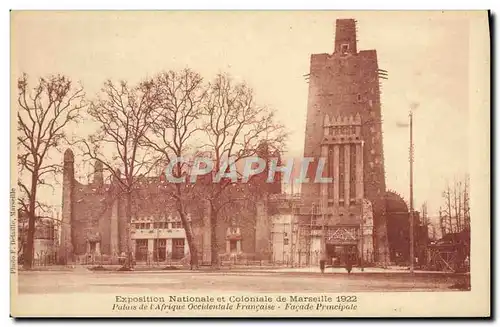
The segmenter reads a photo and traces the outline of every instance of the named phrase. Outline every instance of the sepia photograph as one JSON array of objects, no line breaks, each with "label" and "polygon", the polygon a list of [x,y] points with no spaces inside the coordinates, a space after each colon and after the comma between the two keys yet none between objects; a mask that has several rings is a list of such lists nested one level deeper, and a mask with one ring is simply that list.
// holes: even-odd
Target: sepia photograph
[{"label": "sepia photograph", "polygon": [[11,310],[12,317],[123,317],[282,317],[465,316],[486,317],[490,315],[490,134],[490,39],[488,11],[15,11],[10,12],[11,45],[11,129],[10,246]]}]

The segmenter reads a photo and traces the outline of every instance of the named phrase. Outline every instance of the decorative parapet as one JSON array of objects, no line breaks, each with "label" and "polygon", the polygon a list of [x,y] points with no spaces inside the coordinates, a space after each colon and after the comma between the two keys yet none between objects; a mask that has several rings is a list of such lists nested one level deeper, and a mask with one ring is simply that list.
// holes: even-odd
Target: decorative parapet
[{"label": "decorative parapet", "polygon": [[355,116],[336,116],[331,117],[327,114],[325,114],[323,124],[323,140],[322,144],[329,144],[352,143],[361,143],[361,128],[362,124],[360,116],[358,112]]}]

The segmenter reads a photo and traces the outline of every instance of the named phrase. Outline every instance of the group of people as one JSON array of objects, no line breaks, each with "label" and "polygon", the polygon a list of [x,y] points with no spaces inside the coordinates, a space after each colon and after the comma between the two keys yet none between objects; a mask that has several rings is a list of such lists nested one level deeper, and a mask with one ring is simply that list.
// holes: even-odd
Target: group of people
[{"label": "group of people", "polygon": [[[347,272],[350,274],[353,266],[351,258],[348,256],[346,256],[344,262],[344,266]],[[326,265],[327,260],[324,258],[322,258],[319,263],[320,263],[320,267],[321,273],[325,273],[324,272]],[[340,259],[334,257],[332,259],[331,257],[332,265],[335,266],[335,262]]]}]

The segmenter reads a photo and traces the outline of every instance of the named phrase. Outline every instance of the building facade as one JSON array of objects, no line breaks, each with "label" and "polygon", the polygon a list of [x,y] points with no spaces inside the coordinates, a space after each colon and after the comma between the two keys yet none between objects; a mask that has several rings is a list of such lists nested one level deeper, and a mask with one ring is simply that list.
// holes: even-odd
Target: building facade
[{"label": "building facade", "polygon": [[[160,177],[137,177],[129,198],[120,188],[121,182],[116,178],[121,175],[118,169],[109,183],[104,183],[102,162],[95,162],[92,183],[82,184],[75,179],[73,152],[69,148],[64,154],[61,244],[59,248],[59,262],[117,262],[131,252],[136,262],[175,260],[189,262],[189,248],[184,227],[175,207],[175,202],[167,191],[172,185]],[[235,255],[267,259],[271,255],[270,232],[270,204],[267,198],[270,193],[279,194],[281,190],[279,178],[275,183],[264,183],[268,173],[267,169],[247,183],[237,182],[229,186],[227,191],[228,201],[232,203],[226,210],[220,210],[217,222],[215,239],[212,241],[210,216],[211,205],[205,200],[203,189],[211,187],[203,183],[212,183],[210,173],[197,181],[199,192],[185,203],[199,258],[202,263],[211,261],[211,243],[216,242],[219,254],[222,258]]]},{"label": "building facade", "polygon": [[[391,215],[408,216],[408,210],[387,212],[387,198],[384,163],[380,79],[386,75],[378,66],[376,50],[358,50],[356,24],[354,19],[341,19],[336,21],[334,52],[311,55],[304,149],[304,157],[315,158],[307,173],[309,180],[314,181],[319,159],[324,158],[326,163],[323,176],[332,179],[329,183],[302,183],[300,196],[287,197],[281,194],[281,181],[278,177],[273,184],[264,183],[268,173],[268,168],[252,183],[235,183],[230,193],[236,205],[227,209],[217,224],[215,239],[211,234],[211,205],[202,197],[189,200],[187,211],[201,262],[210,262],[213,241],[217,246],[219,255],[226,258],[245,255],[253,258],[300,265],[318,264],[320,259],[332,260],[341,265],[347,262],[388,264],[396,252],[395,246],[389,247],[387,223]],[[187,260],[189,253],[185,232],[171,200],[161,190],[170,186],[159,178],[143,178],[138,182],[130,200],[117,193],[118,180],[103,183],[103,166],[96,163],[93,183],[84,185],[74,179],[74,154],[68,149],[64,155],[62,227],[60,258],[67,261],[96,255],[117,258],[130,250],[137,261]],[[269,153],[268,148],[264,147],[257,152],[259,156],[280,157],[277,153]],[[132,211],[127,217],[126,208]]]},{"label": "building facade", "polygon": [[[312,231],[304,234],[321,235],[325,229],[324,244],[319,245],[316,237],[302,240],[302,247],[313,248],[320,247],[324,256],[346,258],[359,262],[362,252],[374,253],[374,260],[384,263],[388,262],[388,248],[385,206],[385,180],[379,75],[382,73],[378,66],[376,50],[357,50],[357,40],[356,21],[352,19],[338,19],[336,23],[335,39],[333,53],[315,54],[311,56],[309,79],[309,91],[304,151],[304,157],[326,158],[326,175],[334,180],[328,184],[309,183],[302,186],[303,199],[308,205],[308,212],[300,212],[299,223]],[[373,211],[373,226],[368,227],[369,222],[364,221],[366,200]],[[309,172],[310,179],[314,178],[316,167],[312,166]]]}]

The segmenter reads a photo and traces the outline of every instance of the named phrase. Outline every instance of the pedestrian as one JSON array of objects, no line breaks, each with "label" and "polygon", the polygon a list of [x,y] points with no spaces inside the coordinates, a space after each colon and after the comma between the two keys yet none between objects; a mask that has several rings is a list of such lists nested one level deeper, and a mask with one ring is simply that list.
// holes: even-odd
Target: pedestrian
[{"label": "pedestrian", "polygon": [[321,259],[320,262],[320,269],[322,274],[324,273],[326,261],[325,259]]},{"label": "pedestrian", "polygon": [[350,261],[348,257],[347,256],[346,265],[346,269],[348,273],[349,274],[350,274],[352,269],[352,265],[351,260]]}]

